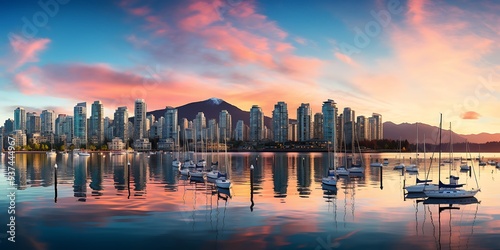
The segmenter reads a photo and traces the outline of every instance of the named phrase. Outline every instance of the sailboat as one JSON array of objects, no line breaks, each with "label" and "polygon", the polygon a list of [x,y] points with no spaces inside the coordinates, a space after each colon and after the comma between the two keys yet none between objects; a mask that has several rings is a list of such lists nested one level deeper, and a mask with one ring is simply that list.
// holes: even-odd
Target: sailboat
[{"label": "sailboat", "polygon": [[[359,142],[357,135],[356,136],[356,142],[358,147],[359,155],[359,160],[356,164],[352,163],[350,168],[348,169],[350,174],[364,174],[364,168],[361,167],[365,164],[363,164],[363,158]],[[354,146],[353,149],[353,153],[354,155],[355,150]]]},{"label": "sailboat", "polygon": [[[417,176],[416,180],[416,184],[415,185],[407,186],[404,188],[406,189],[408,193],[420,193],[425,195],[423,192],[426,190],[438,190],[440,185],[429,183],[433,181],[428,179],[420,180]],[[424,144],[424,173],[426,173],[426,164],[425,160],[426,158],[425,153],[426,155],[426,151],[425,142]],[[425,140],[425,133],[424,135],[424,142]],[[431,164],[432,166],[432,161]],[[430,171],[430,166],[429,169]]]},{"label": "sailboat", "polygon": [[419,144],[418,139],[419,139],[418,130],[418,123],[416,123],[416,132],[417,136],[416,143],[416,158],[414,163],[406,167],[406,171],[408,172],[417,173],[418,171],[418,166],[419,162],[418,155],[418,148]]},{"label": "sailboat", "polygon": [[395,170],[400,169],[404,169],[405,167],[404,163],[402,162],[401,161],[402,156],[402,152],[401,137],[399,140],[399,161],[394,167]]},{"label": "sailboat", "polygon": [[231,187],[232,185],[232,184],[231,180],[227,178],[227,166],[228,162],[227,151],[227,147],[226,138],[224,142],[225,150],[225,165],[226,175],[224,176],[222,176],[217,179],[216,179],[215,183],[218,188],[223,188],[227,189]]},{"label": "sailboat", "polygon": [[[323,177],[322,180],[322,184],[332,186],[336,186],[337,182],[337,180],[335,176],[336,165],[335,161],[335,157],[336,145],[334,140],[332,140],[333,142],[334,151],[333,156],[333,168],[335,169],[328,169],[328,173],[327,177]],[[330,143],[328,141],[328,166],[330,167],[331,160],[330,157],[330,152],[329,147]]]},{"label": "sailboat", "polygon": [[[478,185],[478,189],[474,189],[468,190],[456,188],[456,187],[461,185],[453,185],[453,182],[449,185],[443,184],[440,179],[441,173],[440,174],[441,162],[441,157],[442,145],[441,141],[442,133],[442,113],[440,117],[439,138],[439,153],[438,164],[439,186],[438,190],[425,190],[424,193],[430,198],[467,198],[474,197],[480,190]],[[452,180],[452,176],[450,176],[450,183]],[[476,178],[476,184],[478,184]]]}]

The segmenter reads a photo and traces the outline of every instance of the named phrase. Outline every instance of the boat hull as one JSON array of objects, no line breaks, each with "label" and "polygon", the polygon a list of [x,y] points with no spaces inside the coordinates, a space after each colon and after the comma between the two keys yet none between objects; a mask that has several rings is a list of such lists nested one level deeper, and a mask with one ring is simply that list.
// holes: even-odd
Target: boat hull
[{"label": "boat hull", "polygon": [[439,186],[435,184],[418,184],[414,185],[405,187],[405,188],[408,193],[423,193],[426,191],[435,191],[439,190]]},{"label": "boat hull", "polygon": [[449,189],[442,189],[434,191],[425,191],[424,193],[430,198],[467,198],[474,197],[479,190],[471,190],[455,189],[451,188]]},{"label": "boat hull", "polygon": [[216,182],[215,181],[217,187],[220,188],[229,189],[232,185],[232,184],[229,180],[221,179],[217,179]]},{"label": "boat hull", "polygon": [[337,181],[336,178],[335,178],[331,176],[330,177],[326,177],[322,179],[322,184],[332,186],[336,186]]}]

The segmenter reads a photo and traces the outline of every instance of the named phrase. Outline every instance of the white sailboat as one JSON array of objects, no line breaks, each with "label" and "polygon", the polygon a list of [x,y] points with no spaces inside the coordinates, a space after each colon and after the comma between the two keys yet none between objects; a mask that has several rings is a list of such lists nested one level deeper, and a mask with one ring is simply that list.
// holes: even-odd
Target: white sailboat
[{"label": "white sailboat", "polygon": [[226,176],[222,176],[216,179],[215,183],[218,188],[223,188],[227,189],[231,188],[232,184],[231,180],[227,177],[228,167],[228,165],[227,167],[229,160],[228,162],[227,151],[227,147],[226,138],[224,142],[225,152],[225,160],[224,164],[225,166]]},{"label": "white sailboat", "polygon": [[395,170],[400,169],[404,169],[405,167],[404,163],[402,162],[405,160],[401,161],[402,156],[402,152],[401,137],[399,140],[399,157],[398,161],[394,167]]},{"label": "white sailboat", "polygon": [[[416,178],[416,183],[415,185],[407,186],[405,188],[408,194],[409,193],[419,193],[424,194],[423,192],[426,190],[437,190],[439,189],[439,185],[431,183],[433,181],[427,179],[421,180],[418,178]],[[424,173],[426,173],[426,160],[425,162],[426,156],[426,151],[425,142],[424,144]],[[425,141],[425,134],[424,136],[424,143]],[[430,166],[429,169],[430,171]]]},{"label": "white sailboat", "polygon": [[[473,189],[467,190],[454,187],[462,185],[453,185],[452,183],[449,185],[443,184],[440,179],[441,173],[440,174],[441,162],[441,151],[442,142],[441,144],[442,124],[442,113],[440,119],[439,142],[439,160],[438,164],[439,170],[438,169],[439,181],[439,186],[438,190],[425,190],[424,193],[430,198],[466,198],[473,197],[480,191],[476,178],[476,183],[479,189]],[[450,182],[455,179],[450,176]]]},{"label": "white sailboat", "polygon": [[[333,148],[334,146],[333,155],[333,169],[330,169],[329,168],[327,177],[323,177],[322,180],[322,184],[330,186],[336,186],[337,182],[337,178],[335,176],[336,165],[335,156],[336,146],[335,139],[333,139]],[[328,167],[330,167],[331,161],[330,156],[330,152],[329,147],[330,143],[328,141]]]}]

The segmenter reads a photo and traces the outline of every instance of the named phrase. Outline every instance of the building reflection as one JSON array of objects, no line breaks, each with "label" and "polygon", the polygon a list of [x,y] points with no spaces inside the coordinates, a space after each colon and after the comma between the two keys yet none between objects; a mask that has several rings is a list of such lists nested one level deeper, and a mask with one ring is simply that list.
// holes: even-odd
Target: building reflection
[{"label": "building reflection", "polygon": [[21,154],[20,154],[16,156],[15,165],[15,171],[14,182],[16,185],[18,190],[23,190],[27,188],[27,167],[28,157],[32,157],[31,155]]},{"label": "building reflection", "polygon": [[117,156],[112,156],[110,161],[113,168],[113,176],[115,189],[119,191],[125,190],[127,188],[128,178],[128,168],[126,165],[124,156],[120,155],[115,155]]},{"label": "building reflection", "polygon": [[299,155],[297,171],[297,190],[299,193],[300,197],[307,198],[308,198],[311,193],[311,188],[310,190],[311,182],[311,164],[313,155]]},{"label": "building reflection", "polygon": [[248,164],[254,166],[253,175],[253,188],[254,194],[259,194],[261,193],[263,189],[264,169],[266,159],[268,159],[272,161],[272,158],[267,158],[257,157],[260,155],[256,154],[250,154],[249,158],[248,159]]},{"label": "building reflection", "polygon": [[103,189],[102,185],[103,179],[103,167],[105,163],[105,159],[101,157],[94,157],[91,162],[89,169],[90,171],[91,181],[89,186],[92,190],[92,196],[102,196],[102,192],[101,192]]},{"label": "building reflection", "polygon": [[[45,163],[44,165],[40,167],[40,171],[42,180],[41,185],[44,187],[52,186],[53,184],[54,178],[53,180],[54,172],[54,166],[56,163],[56,157],[46,157],[45,159]],[[42,155],[36,154],[34,158],[39,157]]]},{"label": "building reflection", "polygon": [[286,154],[276,154],[275,159],[272,170],[273,175],[274,193],[274,197],[277,198],[284,198],[287,196],[288,178],[288,158]]},{"label": "building reflection", "polygon": [[80,201],[86,201],[87,193],[87,170],[88,160],[90,160],[86,157],[79,157],[79,159],[75,159],[77,160],[73,162],[77,164],[76,165],[74,169],[74,186],[73,184],[74,197],[80,198],[77,200]]},{"label": "building reflection", "polygon": [[132,165],[131,166],[131,172],[133,177],[134,185],[135,196],[141,196],[145,194],[148,174],[148,170],[149,164],[148,159],[146,155],[139,155],[139,156],[135,158]]}]

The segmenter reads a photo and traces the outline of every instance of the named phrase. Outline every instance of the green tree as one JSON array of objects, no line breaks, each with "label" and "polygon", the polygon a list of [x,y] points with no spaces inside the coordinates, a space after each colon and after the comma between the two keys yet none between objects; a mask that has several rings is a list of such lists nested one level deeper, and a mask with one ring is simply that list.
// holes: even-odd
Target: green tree
[{"label": "green tree", "polygon": [[106,151],[108,150],[108,148],[106,144],[104,144],[101,146],[101,150]]},{"label": "green tree", "polygon": [[75,149],[75,145],[71,144],[69,149],[72,151]]},{"label": "green tree", "polygon": [[89,150],[94,151],[96,150],[96,146],[94,145],[90,145],[89,148]]},{"label": "green tree", "polygon": [[33,143],[33,148],[35,151],[39,151],[40,149],[40,144],[36,143],[34,145]]},{"label": "green tree", "polygon": [[66,146],[65,145],[61,145],[59,148],[60,151],[65,151],[66,150]]}]

